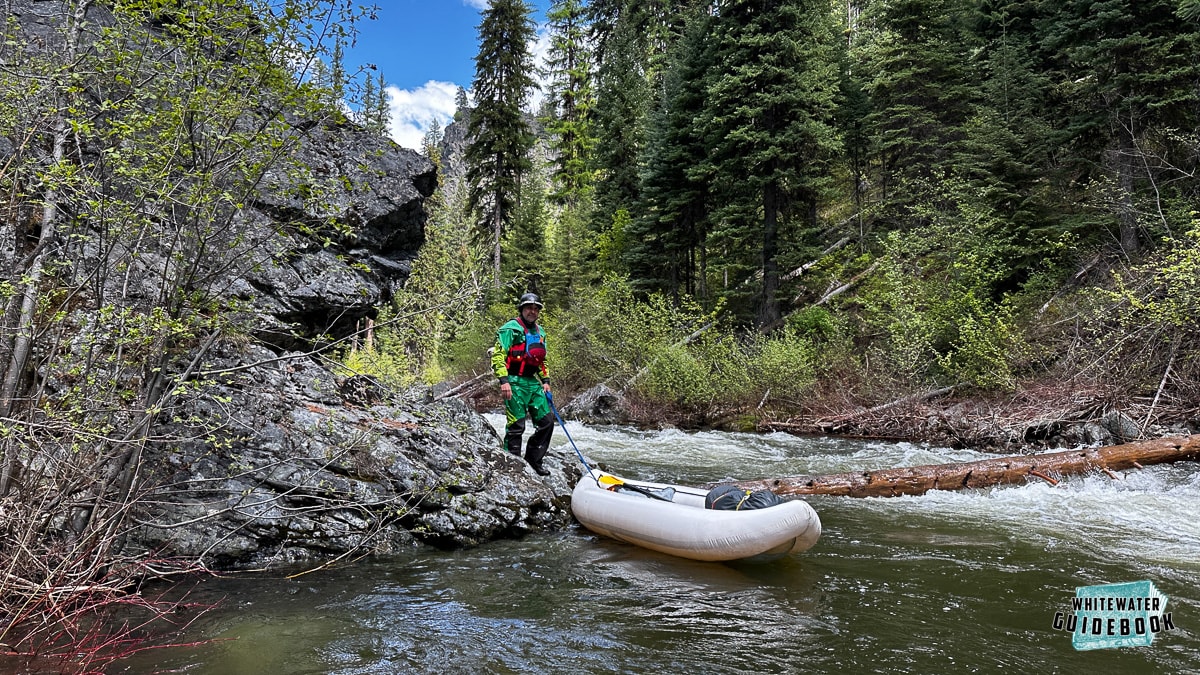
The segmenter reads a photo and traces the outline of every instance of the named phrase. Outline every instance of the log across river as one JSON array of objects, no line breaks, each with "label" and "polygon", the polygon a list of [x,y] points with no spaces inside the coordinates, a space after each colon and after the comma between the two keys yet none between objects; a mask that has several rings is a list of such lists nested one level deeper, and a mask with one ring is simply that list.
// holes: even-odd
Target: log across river
[{"label": "log across river", "polygon": [[888,497],[906,495],[920,495],[933,490],[954,490],[1023,483],[1032,480],[1045,480],[1055,484],[1061,477],[1102,470],[1115,478],[1115,472],[1149,465],[1200,459],[1200,436],[1163,438],[1119,445],[1031,455],[1008,456],[970,462],[928,465],[868,471],[738,482],[737,486],[747,489],[768,489],[782,496],[824,495],[858,497]]}]

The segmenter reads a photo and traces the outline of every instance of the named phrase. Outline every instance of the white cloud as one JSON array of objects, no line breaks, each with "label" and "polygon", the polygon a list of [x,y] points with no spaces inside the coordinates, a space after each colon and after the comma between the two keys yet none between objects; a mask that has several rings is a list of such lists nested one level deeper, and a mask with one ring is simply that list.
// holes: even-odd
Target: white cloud
[{"label": "white cloud", "polygon": [[535,86],[529,103],[531,111],[536,112],[540,107],[542,102],[546,96],[549,86],[549,82],[545,75],[546,65],[551,46],[551,38],[547,24],[538,26],[536,37],[530,49],[535,70],[534,74]]},{"label": "white cloud", "polygon": [[431,80],[415,90],[403,90],[393,86],[387,87],[390,112],[389,136],[401,146],[412,149],[420,149],[425,134],[434,120],[438,121],[443,128],[450,122],[456,109],[456,95],[458,86],[452,83]]},{"label": "white cloud", "polygon": [[463,4],[468,6],[473,7],[481,11],[487,9],[490,3],[490,0],[463,0]]}]

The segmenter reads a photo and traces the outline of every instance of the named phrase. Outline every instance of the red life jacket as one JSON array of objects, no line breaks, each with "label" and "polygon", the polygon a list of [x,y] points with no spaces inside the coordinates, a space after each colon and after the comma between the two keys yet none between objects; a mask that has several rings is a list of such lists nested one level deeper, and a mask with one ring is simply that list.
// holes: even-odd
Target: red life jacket
[{"label": "red life jacket", "polygon": [[[542,369],[546,355],[546,349],[544,338],[535,326],[531,333],[526,325],[524,334],[525,340],[511,346],[506,357],[506,367],[510,375],[525,376],[531,377],[537,375]],[[524,321],[517,319],[520,325],[525,326]]]}]

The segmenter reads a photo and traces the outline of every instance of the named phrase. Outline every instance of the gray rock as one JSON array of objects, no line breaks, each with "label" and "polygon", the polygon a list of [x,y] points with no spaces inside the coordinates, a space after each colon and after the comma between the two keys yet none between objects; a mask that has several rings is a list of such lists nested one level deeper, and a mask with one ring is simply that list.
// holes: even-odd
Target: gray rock
[{"label": "gray rock", "polygon": [[590,424],[621,424],[629,421],[629,416],[626,401],[623,395],[603,384],[599,384],[579,395],[561,408],[560,413],[565,417],[578,420]]},{"label": "gray rock", "polygon": [[550,454],[545,463],[553,475],[542,479],[521,460],[502,450],[500,438],[485,420],[456,399],[420,404],[396,395],[368,407],[340,402],[333,375],[305,357],[280,360],[262,346],[252,345],[239,352],[227,349],[212,361],[215,370],[239,369],[178,406],[155,433],[158,438],[191,439],[155,448],[146,458],[148,484],[160,486],[153,499],[142,502],[137,528],[126,538],[126,551],[193,558],[213,568],[243,568],[326,558],[348,553],[388,552],[421,543],[443,547],[473,546],[494,539],[559,528],[570,524],[569,493],[583,472],[571,456]]},{"label": "gray rock", "polygon": [[1110,411],[1103,416],[1100,423],[1111,435],[1114,443],[1123,443],[1133,441],[1141,437],[1141,430],[1138,424],[1127,415],[1119,411]]}]

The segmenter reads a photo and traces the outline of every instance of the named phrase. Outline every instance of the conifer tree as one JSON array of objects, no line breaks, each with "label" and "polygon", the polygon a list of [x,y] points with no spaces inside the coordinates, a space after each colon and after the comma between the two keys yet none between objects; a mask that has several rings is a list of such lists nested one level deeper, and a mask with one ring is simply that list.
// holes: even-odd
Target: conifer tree
[{"label": "conifer tree", "polygon": [[624,260],[629,269],[632,286],[640,292],[663,291],[676,298],[683,294],[705,296],[704,242],[709,204],[709,181],[712,165],[707,161],[708,149],[698,122],[703,111],[709,77],[713,71],[713,42],[709,39],[713,18],[706,13],[693,11],[689,16],[684,35],[676,46],[664,82],[664,96],[651,116],[640,184],[641,199],[636,216],[629,222]]},{"label": "conifer tree", "polygon": [[1009,239],[1013,247],[1007,257],[1012,266],[1005,279],[1025,274],[1046,259],[1046,252],[1061,235],[1071,208],[1063,208],[1068,188],[1048,189],[1058,181],[1053,172],[1055,133],[1050,117],[1054,82],[1040,58],[1035,23],[1040,14],[1036,5],[995,0],[980,3],[973,33],[978,44],[971,66],[971,80],[978,83],[978,99],[973,116],[963,128],[963,140],[956,158],[955,173],[966,180],[980,204],[1006,221],[1009,231],[996,234]]},{"label": "conifer tree", "polygon": [[[1122,251],[1131,255],[1156,237],[1145,230],[1149,222],[1140,216],[1137,194],[1142,191],[1157,192],[1162,177],[1154,167],[1177,164],[1167,156],[1148,156],[1151,147],[1156,155],[1169,155],[1180,148],[1170,138],[1173,129],[1193,131],[1200,125],[1200,64],[1195,56],[1200,52],[1200,27],[1194,22],[1180,21],[1173,0],[1149,0],[1133,3],[1110,0],[1071,0],[1053,5],[1039,26],[1048,60],[1053,60],[1052,78],[1062,83],[1057,93],[1061,98],[1065,131],[1080,160],[1075,168],[1084,175],[1109,181],[1114,186],[1106,201],[1116,223],[1116,239]],[[1092,167],[1099,167],[1102,173],[1091,174]]]},{"label": "conifer tree", "polygon": [[723,74],[715,78],[706,98],[705,134],[711,141],[714,180],[720,206],[720,228],[711,232],[712,244],[725,246],[724,265],[737,285],[727,292],[740,294],[748,273],[761,274],[762,284],[756,292],[758,325],[769,325],[781,317],[778,301],[781,235],[790,219],[814,225],[816,208],[826,186],[837,144],[833,123],[838,77],[836,36],[829,6],[824,0],[733,0],[722,4],[716,24],[718,49],[716,61]]},{"label": "conifer tree", "polygon": [[594,257],[591,244],[582,228],[583,215],[590,203],[593,179],[591,155],[595,141],[592,120],[595,96],[592,85],[592,54],[589,46],[585,10],[580,0],[556,0],[548,12],[550,47],[546,64],[549,83],[544,114],[545,129],[549,133],[552,164],[550,199],[561,208],[553,233],[557,240],[552,246],[562,268],[555,279],[565,286],[564,295],[568,294],[578,278],[588,275],[585,268]]},{"label": "conifer tree", "polygon": [[470,107],[470,103],[466,89],[461,86],[456,88],[455,101],[455,106],[454,121],[460,121],[466,117],[469,113]]},{"label": "conifer tree", "polygon": [[[534,166],[522,182],[518,203],[513,215],[512,227],[505,233],[503,244],[502,277],[507,280],[516,280],[521,289],[543,289],[542,278],[548,275],[561,290],[562,269],[549,269],[548,243],[559,239],[550,235],[550,215],[547,205],[546,179],[542,170]],[[566,298],[565,294],[559,294],[560,298]]]},{"label": "conifer tree", "polygon": [[592,159],[596,178],[589,229],[597,236],[601,272],[624,270],[620,260],[626,244],[624,226],[635,212],[640,195],[639,180],[639,162],[646,145],[646,118],[653,99],[648,78],[646,45],[630,13],[623,13],[616,21],[613,33],[607,40],[609,47],[608,58],[599,65],[597,76],[598,87],[595,120],[597,142]]},{"label": "conifer tree", "polygon": [[534,137],[523,115],[523,107],[534,85],[532,56],[529,48],[535,34],[530,7],[522,0],[495,0],[484,13],[478,29],[480,46],[475,60],[476,70],[473,89],[476,107],[471,112],[469,127],[469,144],[466,150],[469,208],[478,215],[478,228],[492,249],[493,285],[499,289],[501,276],[501,243],[506,228],[511,224],[522,177],[529,171],[531,164],[528,153],[534,142]]},{"label": "conifer tree", "polygon": [[390,115],[385,81],[383,76],[380,72],[377,76],[373,77],[369,74],[365,77],[358,111],[355,117],[357,122],[364,127],[382,135],[386,135]]},{"label": "conifer tree", "polygon": [[964,68],[969,61],[970,40],[964,24],[967,17],[964,0],[868,0],[861,15],[853,49],[858,65],[869,77],[866,88],[871,100],[872,111],[863,121],[873,148],[874,178],[881,199],[885,202],[884,217],[899,223],[904,216],[896,210],[903,204],[935,200],[936,184],[952,167],[964,122],[968,119],[975,94],[967,84]]},{"label": "conifer tree", "polygon": [[554,188],[552,198],[560,204],[577,209],[591,186],[590,155],[595,141],[592,128],[594,97],[592,85],[592,55],[587,43],[587,27],[584,20],[584,9],[580,0],[557,0],[547,14],[551,39],[547,63],[550,85],[547,98],[551,108],[546,128],[552,137],[555,169],[551,177]]}]

